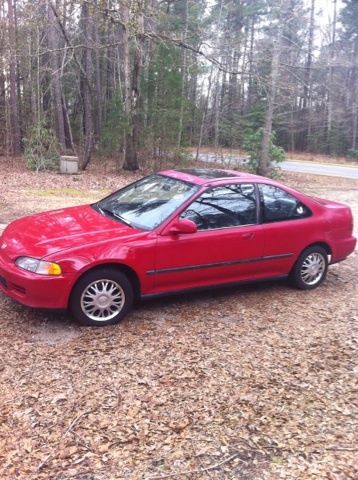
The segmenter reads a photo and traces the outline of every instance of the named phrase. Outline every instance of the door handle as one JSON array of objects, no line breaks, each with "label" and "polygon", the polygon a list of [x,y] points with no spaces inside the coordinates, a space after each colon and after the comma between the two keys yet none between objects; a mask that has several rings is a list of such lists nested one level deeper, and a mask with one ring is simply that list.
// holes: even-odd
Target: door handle
[{"label": "door handle", "polygon": [[255,233],[253,232],[246,232],[248,233],[243,233],[241,236],[241,238],[245,239],[250,240],[254,239],[255,235]]}]

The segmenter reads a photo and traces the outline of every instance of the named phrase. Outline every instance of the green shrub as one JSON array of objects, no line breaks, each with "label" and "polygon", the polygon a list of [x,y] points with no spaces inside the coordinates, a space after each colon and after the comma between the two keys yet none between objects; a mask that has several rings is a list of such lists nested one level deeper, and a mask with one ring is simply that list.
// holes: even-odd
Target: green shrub
[{"label": "green shrub", "polygon": [[174,165],[183,167],[184,166],[189,166],[193,158],[191,154],[185,148],[182,147],[174,149],[173,154]]},{"label": "green shrub", "polygon": [[28,168],[37,172],[41,170],[52,170],[58,168],[59,162],[59,152],[60,150],[58,141],[52,129],[48,128],[45,121],[41,120],[34,125],[28,132],[28,138],[24,138],[25,150],[24,154]]},{"label": "green shrub", "polygon": [[[249,164],[250,170],[254,173],[258,173],[261,151],[261,145],[263,133],[263,129],[260,128],[255,131],[250,133],[247,133],[243,144],[244,149],[248,152],[249,156]],[[269,147],[269,155],[270,167],[272,175],[275,176],[280,162],[282,162],[285,158],[285,152],[283,148],[275,144],[276,138],[274,131],[271,136]]]},{"label": "green shrub", "polygon": [[358,149],[349,149],[347,153],[348,157],[354,159],[354,160],[358,160]]}]

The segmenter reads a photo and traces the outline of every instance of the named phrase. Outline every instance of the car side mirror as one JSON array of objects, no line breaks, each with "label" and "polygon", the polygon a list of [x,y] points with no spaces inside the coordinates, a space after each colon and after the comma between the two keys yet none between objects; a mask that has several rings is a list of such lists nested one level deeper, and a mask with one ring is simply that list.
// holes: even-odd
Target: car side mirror
[{"label": "car side mirror", "polygon": [[188,234],[197,232],[197,228],[196,224],[192,221],[188,219],[184,218],[179,218],[172,223],[171,223],[167,230],[166,230],[164,234],[167,235],[177,235],[183,233],[184,235],[184,233]]}]

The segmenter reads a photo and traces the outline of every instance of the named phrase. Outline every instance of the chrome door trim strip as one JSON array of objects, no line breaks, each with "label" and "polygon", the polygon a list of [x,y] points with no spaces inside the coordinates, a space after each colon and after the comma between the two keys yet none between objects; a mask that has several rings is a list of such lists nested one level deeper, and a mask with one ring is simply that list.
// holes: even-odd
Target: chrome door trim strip
[{"label": "chrome door trim strip", "polygon": [[231,261],[227,261],[212,263],[192,265],[176,267],[166,268],[155,270],[150,270],[146,272],[146,275],[154,275],[170,273],[174,273],[184,271],[198,270],[201,269],[214,268],[239,264],[254,263],[254,262],[269,261],[281,258],[287,258],[293,256],[293,253],[284,253],[286,254],[273,255],[269,256],[252,258],[244,259],[240,259]]}]

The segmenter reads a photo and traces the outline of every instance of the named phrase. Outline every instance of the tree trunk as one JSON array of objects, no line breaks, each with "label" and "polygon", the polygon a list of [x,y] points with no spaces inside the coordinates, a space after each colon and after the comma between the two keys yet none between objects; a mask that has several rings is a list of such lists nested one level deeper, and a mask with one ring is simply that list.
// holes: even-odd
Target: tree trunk
[{"label": "tree trunk", "polygon": [[254,59],[254,47],[255,31],[255,27],[256,17],[252,16],[251,24],[250,29],[250,36],[249,59],[249,68],[248,85],[247,102],[246,111],[250,110],[253,104],[253,93],[254,73],[254,69],[253,65]]},{"label": "tree trunk", "polygon": [[315,4],[315,0],[311,0],[310,18],[309,35],[307,51],[307,56],[305,72],[305,76],[303,98],[303,108],[305,109],[309,106],[309,102],[311,91],[311,80],[312,72],[311,74],[312,58],[313,43],[314,35],[314,20]]},{"label": "tree trunk", "polygon": [[352,138],[351,149],[356,150],[358,147],[357,139],[358,131],[357,133],[358,127],[358,65],[357,67],[358,59],[358,38],[356,38],[353,49],[352,68],[352,89],[351,87],[352,95]]},{"label": "tree trunk", "polygon": [[222,72],[217,72],[215,91],[214,104],[214,146],[215,150],[217,150],[219,145],[220,135],[220,95],[221,91],[220,84],[220,77],[225,77],[220,73]]},{"label": "tree trunk", "polygon": [[21,137],[20,122],[19,107],[17,67],[17,61],[15,23],[15,18],[16,0],[8,0],[8,27],[9,49],[9,72],[10,94],[10,115],[11,137],[11,153],[14,157],[21,153]]},{"label": "tree trunk", "polygon": [[[51,81],[51,92],[52,100],[56,121],[55,123],[57,136],[62,149],[66,149],[65,125],[62,98],[61,73],[59,54],[57,50],[59,47],[59,38],[57,21],[52,8],[48,7],[48,19],[49,23],[48,28],[48,42],[50,50],[50,61],[52,78]],[[58,0],[56,3],[56,10],[58,7]]]},{"label": "tree trunk", "polygon": [[[123,47],[124,59],[125,95],[125,106],[127,117],[128,127],[123,168],[132,171],[139,169],[138,156],[140,125],[141,120],[139,109],[140,82],[142,70],[143,53],[144,11],[145,2],[142,0],[131,0],[130,5],[126,2],[122,7],[123,17],[125,20],[125,27]],[[131,70],[130,47],[130,40],[133,40],[133,61]],[[129,30],[130,28],[133,32],[132,36]]]},{"label": "tree trunk", "polygon": [[91,36],[92,32],[90,27],[89,14],[89,10],[87,2],[83,2],[81,9],[81,23],[83,31],[83,41],[85,46],[83,54],[83,69],[81,82],[82,86],[83,110],[84,145],[83,152],[82,169],[85,170],[91,159],[94,143],[94,129],[92,111],[92,103],[91,98],[92,98],[90,82],[92,75],[92,54],[90,46]]},{"label": "tree trunk", "polygon": [[315,0],[311,0],[310,18],[309,37],[308,45],[307,60],[305,74],[305,79],[303,101],[304,115],[306,118],[306,111],[308,107],[308,123],[307,134],[305,142],[306,150],[309,149],[312,126],[312,103],[311,99],[312,91],[312,57],[314,34],[314,28]]},{"label": "tree trunk", "polygon": [[188,93],[190,108],[190,127],[189,125],[190,133],[190,137],[189,142],[191,146],[195,142],[196,126],[196,101],[197,97],[198,81],[197,64],[198,64],[196,55],[190,54],[189,60],[192,66],[193,72],[190,77],[189,85],[188,89]]},{"label": "tree trunk", "polygon": [[334,64],[336,56],[336,30],[337,8],[337,0],[333,0],[334,6],[332,29],[331,54],[329,72],[328,97],[327,114],[327,141],[329,145],[329,137],[332,129],[333,111],[333,84],[334,68]]},{"label": "tree trunk", "polygon": [[123,168],[130,170],[134,167],[133,170],[138,169],[138,160],[137,162],[136,152],[133,159],[133,154],[131,150],[132,144],[130,136],[132,128],[132,108],[131,100],[132,86],[130,48],[129,23],[130,23],[130,6],[128,2],[125,2],[122,6],[123,23],[124,22],[122,38],[123,50],[123,63],[124,85],[124,108],[126,116],[127,124],[126,142],[124,152],[125,158]]},{"label": "tree trunk", "polygon": [[0,151],[2,156],[2,149],[6,144],[6,101],[5,102],[6,96],[6,85],[5,87],[6,82],[4,73],[3,62],[3,58],[0,54]]},{"label": "tree trunk", "polygon": [[[8,85],[7,84],[5,71],[6,73],[4,57],[6,45],[5,41],[8,32],[4,29],[0,29],[0,155],[4,154],[4,151],[6,147],[8,130],[7,127],[7,107],[6,103]],[[5,24],[5,17],[4,6],[3,3],[0,7],[0,23],[1,25]]]},{"label": "tree trunk", "polygon": [[131,108],[129,130],[126,139],[126,144],[125,159],[123,169],[133,171],[139,169],[138,158],[139,137],[140,129],[139,95],[140,85],[140,81],[142,66],[142,51],[140,45],[136,45],[136,50],[134,54],[131,88]]},{"label": "tree trunk", "polygon": [[41,67],[40,44],[40,30],[37,26],[36,33],[36,88],[36,102],[37,106],[36,111],[36,121],[39,122],[41,118],[42,97],[41,86],[41,79],[40,75]]},{"label": "tree trunk", "polygon": [[356,150],[357,148],[357,141],[358,113],[358,108],[357,104],[354,104],[353,107],[353,121],[352,138],[351,150]]},{"label": "tree trunk", "polygon": [[279,5],[277,32],[273,42],[273,52],[271,64],[271,69],[269,78],[269,82],[267,90],[267,100],[264,125],[261,146],[261,150],[258,171],[259,174],[263,176],[267,176],[269,172],[270,168],[269,150],[272,131],[272,125],[275,102],[276,97],[279,72],[279,63],[282,44],[282,28],[281,19],[284,15],[282,13],[282,6],[283,0],[280,0]]},{"label": "tree trunk", "polygon": [[100,44],[98,31],[99,31],[100,16],[99,15],[97,5],[97,0],[95,2],[96,7],[95,12],[92,23],[94,44],[95,66],[95,90],[96,94],[95,97],[96,103],[95,127],[97,142],[100,138],[102,129],[102,117],[103,107],[102,100],[103,96],[102,92],[101,73],[101,69],[100,52],[99,48]]},{"label": "tree trunk", "polygon": [[208,82],[208,88],[206,100],[203,113],[202,118],[199,136],[197,148],[196,153],[195,161],[199,160],[200,149],[202,145],[203,135],[206,118],[207,114],[208,108],[211,92],[212,83],[213,69],[213,64],[211,67],[210,74]]},{"label": "tree trunk", "polygon": [[[218,148],[220,137],[220,125],[219,127],[220,119],[220,111],[222,103],[220,100],[222,93],[222,85],[220,88],[220,82],[221,72],[218,70],[216,78],[215,90],[214,105],[214,147],[216,151]],[[220,0],[219,14],[218,21],[218,30],[220,31],[221,27],[223,6],[223,0]],[[222,84],[224,83],[226,75],[222,74]]]},{"label": "tree trunk", "polygon": [[[187,49],[184,49],[183,54],[183,64],[181,73],[182,75],[181,96],[180,103],[179,124],[178,129],[178,135],[177,148],[180,149],[182,141],[183,121],[185,99],[184,101],[186,81],[187,63]],[[184,28],[183,41],[186,42],[187,40],[189,11],[188,10],[188,0],[185,0],[184,19]]]}]

